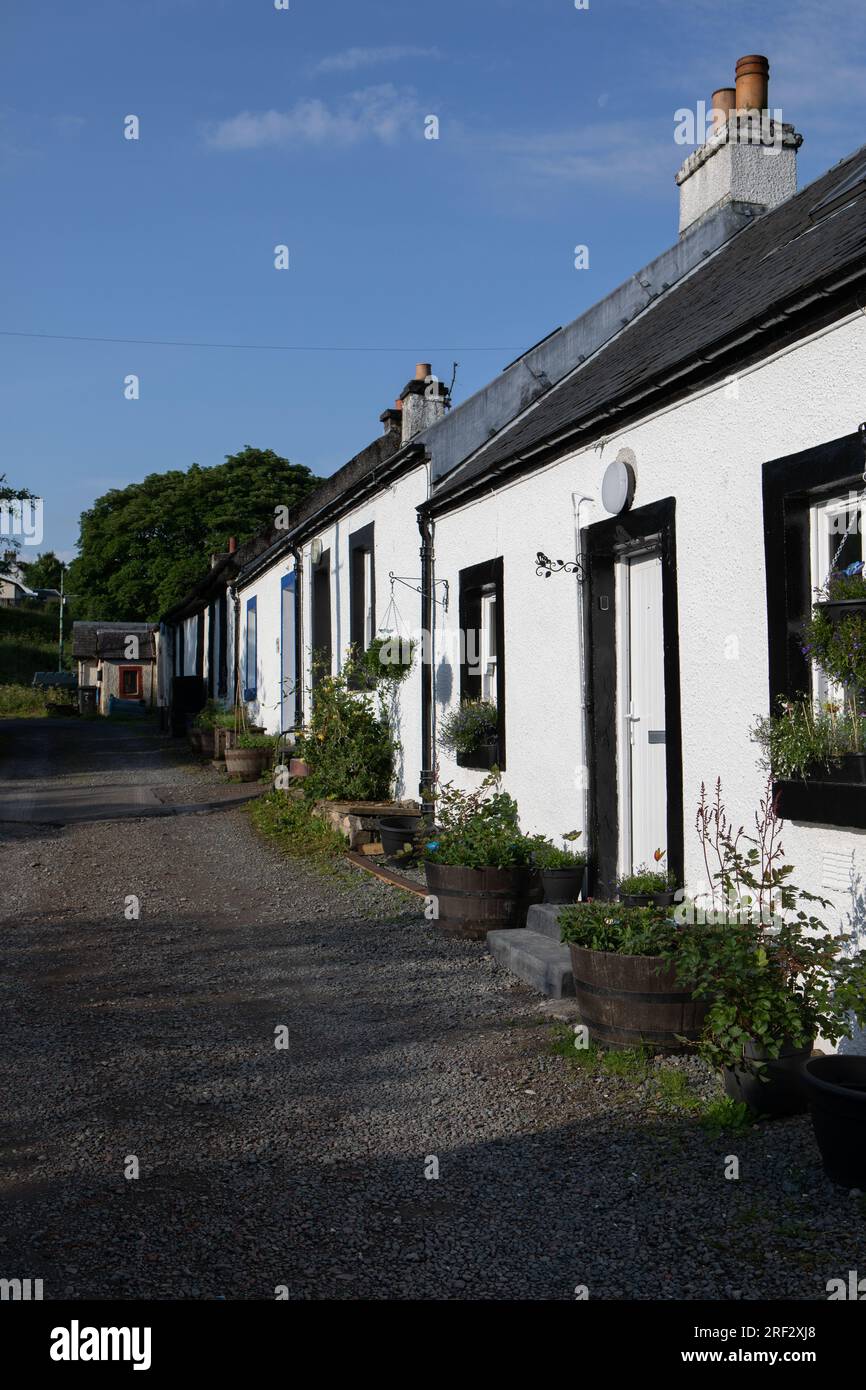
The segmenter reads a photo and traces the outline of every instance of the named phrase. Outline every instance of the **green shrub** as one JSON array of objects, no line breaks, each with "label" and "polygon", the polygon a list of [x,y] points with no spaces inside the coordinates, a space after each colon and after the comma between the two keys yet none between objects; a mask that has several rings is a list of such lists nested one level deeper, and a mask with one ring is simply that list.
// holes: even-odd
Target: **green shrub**
[{"label": "green shrub", "polygon": [[[587,856],[585,852],[564,847],[560,849],[548,837],[536,836],[533,840],[534,847],[532,855],[533,862],[537,868],[544,870],[581,869],[587,864]],[[577,840],[583,832],[574,831],[562,836],[564,842]]]},{"label": "green shrub", "polygon": [[344,853],[346,846],[343,836],[324,820],[314,814],[306,800],[288,795],[281,791],[274,791],[251,802],[250,811],[255,826],[289,853],[304,856],[331,856]]},{"label": "green shrub", "polygon": [[667,892],[676,886],[676,878],[672,873],[648,869],[647,865],[642,865],[633,873],[625,876],[619,880],[618,887],[620,892],[625,895],[644,895]]},{"label": "green shrub", "polygon": [[28,685],[12,684],[4,685],[0,684],[0,717],[8,718],[39,717],[47,715],[45,691]]},{"label": "green shrub", "polygon": [[781,823],[773,808],[772,785],[768,784],[755,817],[755,835],[748,835],[728,819],[719,780],[711,803],[702,785],[696,822],[710,881],[728,904],[747,904],[757,920],[726,920],[707,923],[685,921],[679,928],[675,952],[670,946],[666,952],[681,984],[709,1004],[699,1049],[706,1060],[716,1066],[737,1066],[742,1060],[746,1043],[754,1042],[774,1059],[785,1042],[804,1047],[820,1033],[830,1044],[853,1034],[854,1021],[866,1021],[866,951],[855,951],[851,938],[829,929],[813,911],[831,906],[827,901],[793,884],[780,837]]},{"label": "green shrub", "polygon": [[494,741],[498,733],[498,714],[496,705],[491,702],[479,700],[475,701],[465,701],[457,708],[443,718],[438,729],[438,742],[449,752],[458,757],[470,755]]},{"label": "green shrub", "polygon": [[591,901],[564,907],[558,917],[562,942],[598,951],[627,955],[656,956],[674,948],[678,938],[678,929],[665,909],[650,906],[642,907],[630,907],[617,903]]},{"label": "green shrub", "polygon": [[498,775],[492,772],[474,792],[463,792],[449,783],[437,788],[435,799],[436,832],[426,846],[425,855],[431,862],[473,868],[509,868],[531,865],[536,841],[520,833],[517,804],[511,796],[501,791]]},{"label": "green shrub", "polygon": [[308,764],[311,773],[304,779],[304,794],[312,799],[385,801],[390,795],[394,769],[396,747],[387,715],[374,707],[373,697],[349,688],[357,669],[348,662],[341,676],[322,676],[313,693],[311,724],[308,729],[296,742],[293,754]]},{"label": "green shrub", "polygon": [[237,737],[236,745],[237,749],[266,749],[273,752],[275,748],[276,739],[271,735],[243,732]]}]

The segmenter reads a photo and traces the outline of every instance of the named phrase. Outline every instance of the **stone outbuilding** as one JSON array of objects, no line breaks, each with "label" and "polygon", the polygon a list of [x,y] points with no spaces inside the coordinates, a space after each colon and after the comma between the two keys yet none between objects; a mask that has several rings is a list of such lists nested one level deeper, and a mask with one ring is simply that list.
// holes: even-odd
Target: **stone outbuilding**
[{"label": "stone outbuilding", "polygon": [[97,689],[96,706],[99,713],[108,715],[116,709],[129,707],[150,708],[156,705],[157,625],[138,621],[108,622],[79,622],[73,623],[73,657],[77,664],[79,691],[88,687]]}]

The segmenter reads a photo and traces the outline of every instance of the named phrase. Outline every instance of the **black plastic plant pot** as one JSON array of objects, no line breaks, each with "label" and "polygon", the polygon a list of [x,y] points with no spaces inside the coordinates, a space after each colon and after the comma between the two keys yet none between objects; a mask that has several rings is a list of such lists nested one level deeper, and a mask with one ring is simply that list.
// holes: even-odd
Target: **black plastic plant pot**
[{"label": "black plastic plant pot", "polygon": [[583,865],[572,868],[556,869],[541,869],[540,874],[544,902],[564,904],[576,902],[580,898],[587,898],[587,870]]},{"label": "black plastic plant pot", "polygon": [[866,593],[863,598],[840,600],[828,600],[818,604],[818,611],[834,625],[840,623],[843,619],[853,616],[857,617],[862,616],[866,619]]},{"label": "black plastic plant pot", "polygon": [[620,891],[619,896],[620,901],[624,906],[631,907],[643,907],[652,905],[653,899],[653,894],[627,894]]},{"label": "black plastic plant pot", "polygon": [[813,765],[808,771],[808,780],[822,782],[866,785],[866,753],[850,753],[842,756],[839,762],[829,765]]},{"label": "black plastic plant pot", "polygon": [[843,1187],[866,1189],[866,1056],[837,1055],[809,1058],[804,1069],[804,1082],[816,1140],[821,1153],[824,1169],[831,1181]]},{"label": "black plastic plant pot", "polygon": [[743,1062],[735,1068],[723,1068],[723,1077],[726,1094],[733,1100],[745,1103],[753,1113],[770,1117],[778,1117],[803,1113],[807,1108],[804,1069],[812,1050],[812,1042],[798,1048],[784,1042],[777,1058],[769,1058],[765,1049],[750,1041],[746,1044]]},{"label": "black plastic plant pot", "polygon": [[399,857],[405,859],[412,857],[417,853],[420,836],[423,826],[423,820],[420,815],[412,816],[397,816],[381,817],[378,822],[379,834],[384,853],[389,857]]},{"label": "black plastic plant pot", "polygon": [[673,905],[675,898],[675,890],[672,889],[654,893],[651,896],[653,906],[666,907]]}]

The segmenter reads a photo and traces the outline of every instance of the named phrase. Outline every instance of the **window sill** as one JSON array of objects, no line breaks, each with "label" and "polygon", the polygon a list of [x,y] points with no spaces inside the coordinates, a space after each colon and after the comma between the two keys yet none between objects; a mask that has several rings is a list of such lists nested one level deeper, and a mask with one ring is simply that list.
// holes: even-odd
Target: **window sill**
[{"label": "window sill", "polygon": [[807,822],[822,825],[866,829],[866,785],[851,782],[809,781],[796,780],[773,782],[774,806],[777,814],[784,820]]}]

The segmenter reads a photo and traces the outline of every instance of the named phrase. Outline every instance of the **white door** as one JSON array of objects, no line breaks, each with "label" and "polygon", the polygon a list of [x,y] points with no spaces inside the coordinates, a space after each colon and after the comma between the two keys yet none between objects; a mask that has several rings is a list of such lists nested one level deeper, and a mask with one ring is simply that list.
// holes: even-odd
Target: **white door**
[{"label": "white door", "polygon": [[296,720],[296,676],[295,605],[295,573],[283,576],[281,589],[281,731],[286,732],[294,727]]},{"label": "white door", "polygon": [[[667,816],[663,615],[662,608],[662,562],[658,552],[646,552],[622,560],[619,574],[622,621],[620,625],[619,679],[621,726],[619,767],[621,868],[625,874],[645,864],[655,869],[654,850],[667,850]],[[658,867],[667,868],[667,859]]]}]

